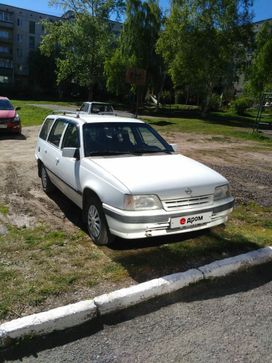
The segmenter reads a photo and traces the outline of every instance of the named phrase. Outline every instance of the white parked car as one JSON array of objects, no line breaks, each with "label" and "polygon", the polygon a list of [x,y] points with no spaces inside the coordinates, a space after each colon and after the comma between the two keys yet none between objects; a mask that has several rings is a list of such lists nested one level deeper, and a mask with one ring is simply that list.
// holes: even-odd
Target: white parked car
[{"label": "white parked car", "polygon": [[175,234],[209,228],[226,222],[233,208],[234,200],[230,193],[229,184],[225,178],[207,166],[175,152],[172,147],[149,125],[139,120],[109,116],[71,115],[51,115],[45,119],[38,138],[35,154],[44,191],[49,193],[56,187],[82,209],[89,233],[94,242],[101,245],[110,243],[114,236],[130,239]]}]

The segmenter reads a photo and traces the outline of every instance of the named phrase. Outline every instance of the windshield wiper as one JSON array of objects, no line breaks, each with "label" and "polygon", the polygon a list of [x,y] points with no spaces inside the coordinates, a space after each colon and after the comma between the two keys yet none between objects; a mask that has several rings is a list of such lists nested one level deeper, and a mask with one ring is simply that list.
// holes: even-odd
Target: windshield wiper
[{"label": "windshield wiper", "polygon": [[171,151],[166,149],[162,150],[146,150],[142,149],[144,150],[135,150],[131,153],[138,155],[137,154],[154,153],[166,153],[170,154],[173,152]]},{"label": "windshield wiper", "polygon": [[106,151],[94,151],[89,153],[88,156],[102,156],[113,155],[117,155],[130,154],[130,152],[128,151],[118,151],[108,150]]}]

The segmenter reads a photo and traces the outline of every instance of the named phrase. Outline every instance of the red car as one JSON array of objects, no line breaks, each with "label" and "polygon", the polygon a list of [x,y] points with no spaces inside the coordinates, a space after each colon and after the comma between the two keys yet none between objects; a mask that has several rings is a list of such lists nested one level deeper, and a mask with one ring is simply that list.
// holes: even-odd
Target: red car
[{"label": "red car", "polygon": [[4,131],[19,134],[21,133],[21,123],[20,118],[16,111],[20,109],[19,107],[14,108],[9,99],[5,97],[0,97],[0,132]]}]

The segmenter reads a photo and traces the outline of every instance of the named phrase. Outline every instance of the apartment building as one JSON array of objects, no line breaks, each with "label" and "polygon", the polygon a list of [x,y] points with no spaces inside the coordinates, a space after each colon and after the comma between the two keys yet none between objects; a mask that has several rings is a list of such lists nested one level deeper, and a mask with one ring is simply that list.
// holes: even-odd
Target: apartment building
[{"label": "apartment building", "polygon": [[11,85],[18,82],[22,83],[27,82],[28,74],[28,60],[29,54],[39,46],[43,32],[43,27],[41,23],[42,19],[48,19],[54,21],[59,21],[59,17],[32,11],[3,4],[0,4],[0,84],[6,84]]}]

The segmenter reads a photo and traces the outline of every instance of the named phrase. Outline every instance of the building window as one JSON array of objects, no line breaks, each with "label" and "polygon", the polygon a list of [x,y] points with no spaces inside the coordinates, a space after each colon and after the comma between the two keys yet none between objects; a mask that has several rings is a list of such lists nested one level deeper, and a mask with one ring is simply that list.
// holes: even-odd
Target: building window
[{"label": "building window", "polygon": [[17,42],[20,43],[23,41],[23,35],[18,33],[17,34]]},{"label": "building window", "polygon": [[35,48],[35,37],[30,36],[29,39],[29,48],[30,50],[34,50]]},{"label": "building window", "polygon": [[12,22],[10,21],[12,21],[12,17],[11,13],[9,13],[5,11],[0,11],[0,21]]},{"label": "building window", "polygon": [[33,21],[29,21],[29,33],[31,34],[35,34],[35,22]]},{"label": "building window", "polygon": [[0,58],[0,68],[7,68],[12,69],[13,67],[12,61],[9,59]]},{"label": "building window", "polygon": [[9,32],[4,30],[0,30],[0,37],[3,39],[9,39],[10,35],[9,37]]},{"label": "building window", "polygon": [[22,49],[18,48],[17,49],[17,57],[21,58],[23,54],[22,53]]},{"label": "building window", "polygon": [[11,53],[10,48],[5,46],[0,46],[0,53],[4,53],[7,54]]}]

